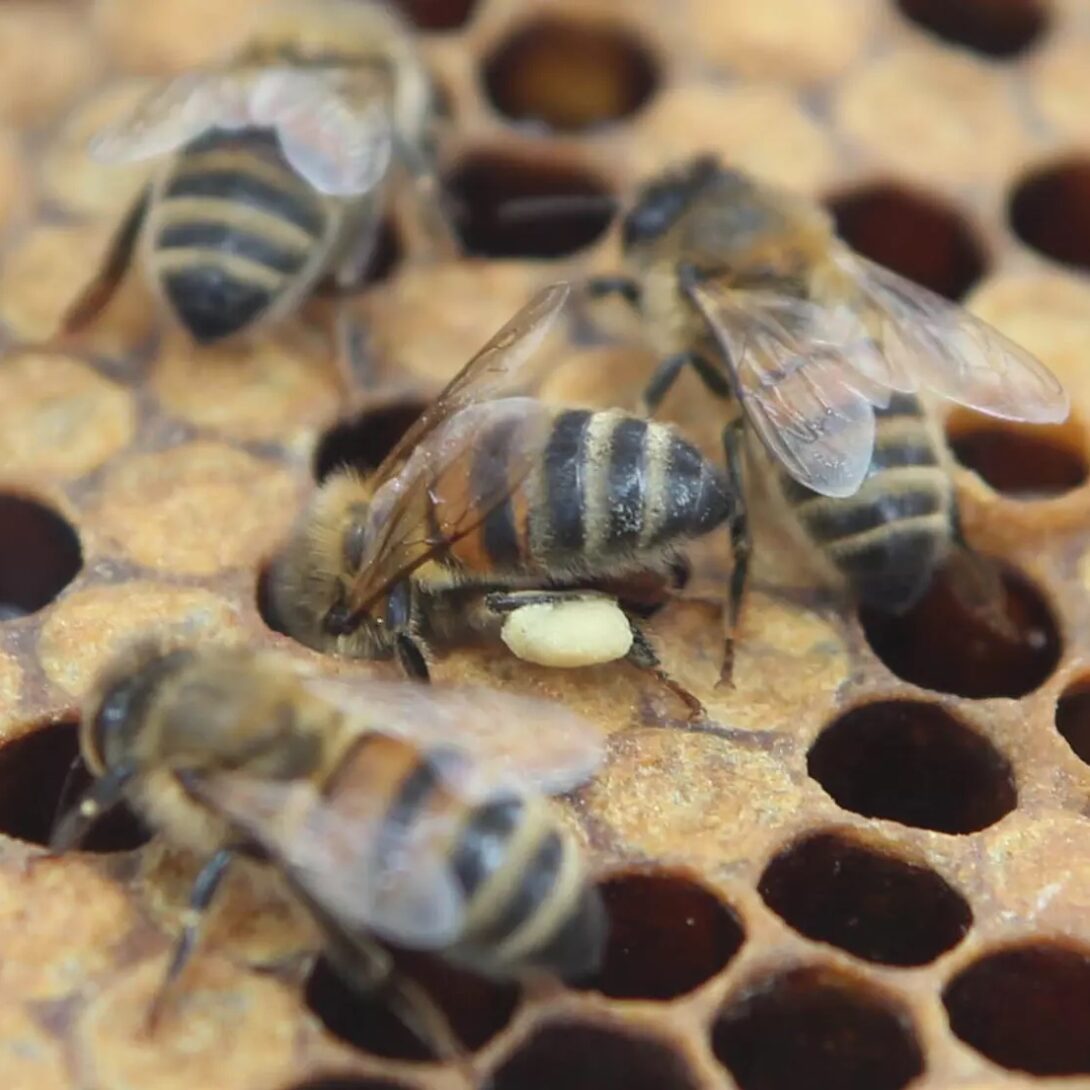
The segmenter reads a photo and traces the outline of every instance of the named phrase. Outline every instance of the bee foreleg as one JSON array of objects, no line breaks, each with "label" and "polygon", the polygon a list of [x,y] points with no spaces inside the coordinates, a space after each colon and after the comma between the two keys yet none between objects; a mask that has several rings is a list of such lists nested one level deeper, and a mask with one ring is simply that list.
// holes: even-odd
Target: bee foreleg
[{"label": "bee foreleg", "polygon": [[687,350],[670,356],[661,362],[652,376],[642,395],[642,400],[645,414],[652,415],[658,408],[686,365],[691,366],[711,393],[725,399],[732,395],[728,379],[719,368],[695,351]]},{"label": "bee foreleg", "polygon": [[168,968],[148,1010],[146,1026],[148,1032],[153,1032],[159,1021],[170,993],[192,956],[198,943],[204,917],[238,853],[237,847],[225,847],[216,852],[203,866],[193,885],[185,914],[182,932],[174,948]]},{"label": "bee foreleg", "polygon": [[407,633],[398,633],[395,642],[395,652],[397,660],[407,677],[423,682],[430,682],[430,672],[425,654],[420,644],[415,637]]},{"label": "bee foreleg", "polygon": [[734,644],[747,582],[752,545],[745,500],[745,483],[743,477],[743,459],[744,425],[743,418],[739,416],[726,426],[722,436],[728,477],[734,494],[736,506],[729,525],[733,560],[725,622],[724,656],[718,685],[732,685]]},{"label": "bee foreleg", "polygon": [[89,324],[110,302],[131,263],[137,240],[146,217],[149,204],[149,189],[145,188],[129,210],[111,240],[105,258],[95,275],[65,312],[59,328],[62,335],[77,333]]}]

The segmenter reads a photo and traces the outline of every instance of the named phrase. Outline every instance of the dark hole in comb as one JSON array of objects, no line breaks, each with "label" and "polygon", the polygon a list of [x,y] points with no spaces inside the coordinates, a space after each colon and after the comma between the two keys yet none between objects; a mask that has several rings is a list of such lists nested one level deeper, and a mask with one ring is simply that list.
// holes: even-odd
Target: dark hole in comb
[{"label": "dark hole in comb", "polygon": [[1090,1074],[1090,953],[1042,941],[1011,947],[982,956],[954,977],[942,996],[952,1028],[959,1038],[997,1064],[1007,1068],[1042,1076]]},{"label": "dark hole in comb", "polygon": [[972,913],[965,899],[931,870],[832,833],[818,833],[792,846],[773,859],[760,879],[759,892],[766,903],[791,926],[811,939],[828,943],[866,960],[898,966],[925,965],[960,942],[972,924]]},{"label": "dark hole in comb", "polygon": [[1011,765],[991,743],[937,705],[914,701],[881,701],[855,707],[825,728],[808,753],[808,772],[841,807],[868,817],[883,818],[911,826],[952,834],[972,833],[995,823],[1017,806],[1017,796]]},{"label": "dark hole in comb", "polygon": [[1023,576],[1008,569],[1000,572],[1003,601],[993,603],[969,602],[963,588],[954,579],[961,578],[949,569],[939,572],[920,601],[903,614],[893,615],[873,609],[860,609],[860,620],[871,649],[895,675],[920,687],[971,698],[1020,697],[1036,689],[1050,676],[1060,658],[1061,640],[1055,620],[1042,594]]},{"label": "dark hole in comb", "polygon": [[539,1029],[497,1070],[488,1083],[489,1090],[601,1090],[695,1090],[699,1085],[680,1054],[667,1044],[633,1032],[624,1032],[572,1021],[557,1020]]},{"label": "dark hole in comb", "polygon": [[1011,57],[1025,50],[1041,35],[1048,23],[1047,7],[1038,0],[896,0],[898,7],[907,18],[941,39],[991,57],[1004,58]]},{"label": "dark hole in comb", "polygon": [[658,75],[654,61],[638,38],[618,27],[599,22],[543,17],[518,27],[484,62],[483,79],[486,92],[498,111],[513,120],[537,123],[555,131],[576,132],[628,117],[648,101],[657,87]]},{"label": "dark hole in comb", "polygon": [[396,0],[397,5],[411,22],[421,30],[432,31],[454,30],[461,27],[469,21],[478,5],[478,0]]},{"label": "dark hole in comb", "polygon": [[1086,482],[1088,471],[1081,425],[1073,420],[1057,425],[1026,425],[996,420],[979,414],[959,413],[952,416],[947,427],[949,445],[958,461],[975,472],[996,491],[1023,500],[1051,498],[1082,486]]},{"label": "dark hole in comb", "polygon": [[1031,172],[1016,186],[1010,199],[1008,213],[1013,230],[1025,243],[1045,256],[1063,264],[1084,270],[1090,270],[1090,157],[1076,157],[1054,163]]},{"label": "dark hole in comb", "polygon": [[[388,1058],[415,1061],[430,1061],[436,1059],[432,1049],[401,1021],[379,994],[367,995],[353,990],[342,980],[325,959],[321,957],[307,980],[305,994],[308,1006],[335,1036],[361,1050]],[[471,1051],[480,1048],[509,1023],[518,1003],[518,990],[512,985],[496,983],[444,963],[441,959],[398,951],[395,956],[396,971],[417,982],[445,1016],[458,1039]]]},{"label": "dark hole in comb", "polygon": [[[41,724],[0,747],[0,833],[34,844],[48,845],[55,823],[66,809],[77,804],[81,794],[92,781],[82,764],[71,770],[78,753],[77,723],[71,719]],[[110,853],[134,850],[150,840],[150,834],[126,805],[122,804],[100,817],[78,850],[96,853]]]},{"label": "dark hole in comb", "polygon": [[609,918],[609,936],[603,966],[595,977],[580,983],[615,998],[667,1000],[684,994],[703,984],[727,965],[744,942],[744,931],[734,911],[708,889],[680,875],[665,873],[633,873],[613,877],[599,885]]},{"label": "dark hole in comb", "polygon": [[82,553],[78,536],[70,524],[54,511],[28,498],[9,494],[0,496],[0,592],[0,621],[17,619],[40,610],[54,600],[77,575],[82,565]]},{"label": "dark hole in comb", "polygon": [[1067,687],[1058,700],[1055,715],[1056,727],[1076,755],[1083,761],[1090,764],[1090,677],[1083,677]]},{"label": "dark hole in comb", "polygon": [[[596,241],[609,226],[614,211],[608,204],[609,190],[597,176],[587,170],[551,159],[513,155],[498,151],[480,151],[465,158],[445,180],[457,228],[466,251],[473,255],[501,258],[556,258],[571,255]],[[524,198],[579,198],[569,210],[557,207],[548,214],[505,218],[504,213]],[[602,199],[602,208],[589,209],[578,204],[585,198]]]},{"label": "dark hole in comb", "polygon": [[961,299],[986,272],[986,257],[972,229],[956,210],[927,195],[890,183],[878,183],[834,196],[828,203],[840,236],[857,252],[952,300]]},{"label": "dark hole in comb", "polygon": [[924,1058],[907,1015],[880,993],[837,971],[805,967],[756,984],[730,1002],[713,1027],[713,1048],[717,1057],[730,1071],[741,1090],[797,1090],[802,1083],[810,1090],[898,1090],[924,1070]]},{"label": "dark hole in comb", "polygon": [[313,461],[313,476],[320,484],[339,467],[350,467],[364,474],[377,469],[385,457],[428,406],[424,400],[402,400],[369,409],[335,424],[324,433],[317,445]]}]

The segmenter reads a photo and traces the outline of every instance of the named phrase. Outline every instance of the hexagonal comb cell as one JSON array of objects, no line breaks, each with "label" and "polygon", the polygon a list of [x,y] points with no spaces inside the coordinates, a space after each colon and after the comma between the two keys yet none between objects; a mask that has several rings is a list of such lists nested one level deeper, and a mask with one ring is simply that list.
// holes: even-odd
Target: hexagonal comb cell
[{"label": "hexagonal comb cell", "polygon": [[1024,176],[1011,193],[1008,210],[1011,226],[1015,232],[1028,246],[1059,263],[1083,270],[1090,269],[1090,158],[1074,157],[1038,167]]},{"label": "hexagonal comb cell", "polygon": [[1011,1069],[1043,1076],[1090,1075],[1090,951],[1056,944],[1029,942],[983,955],[956,975],[945,988],[943,999],[953,1031],[961,1039],[995,1063]]},{"label": "hexagonal comb cell", "polygon": [[1061,656],[1061,642],[1057,624],[1043,595],[1026,577],[1011,570],[999,570],[1001,601],[974,601],[975,591],[959,582],[965,575],[950,566],[940,571],[919,602],[903,614],[895,615],[864,608],[859,615],[867,640],[875,654],[894,674],[921,687],[977,699],[1023,696],[1038,688],[1053,672]]},{"label": "hexagonal comb cell", "polygon": [[635,873],[614,876],[600,885],[610,922],[609,937],[603,967],[585,986],[619,999],[670,999],[687,993],[719,973],[737,953],[744,940],[744,931],[734,911],[706,887],[681,875],[667,872]]},{"label": "hexagonal comb cell", "polygon": [[427,402],[417,399],[408,399],[374,407],[336,423],[323,434],[315,450],[313,461],[313,476],[320,483],[339,467],[351,467],[364,474],[375,469],[427,406]]},{"label": "hexagonal comb cell", "polygon": [[539,1029],[498,1067],[487,1084],[493,1090],[555,1090],[559,1086],[569,1090],[695,1090],[700,1085],[680,1054],[669,1044],[637,1031],[607,1028],[573,1021],[553,1021]]},{"label": "hexagonal comb cell", "polygon": [[[352,990],[323,957],[317,962],[306,983],[305,996],[307,1004],[333,1035],[357,1048],[377,1056],[425,1062],[435,1058],[432,1045],[399,1018],[391,1006],[388,996],[381,988],[371,995]],[[399,951],[394,955],[396,971],[422,989],[431,1002],[438,1006],[463,1045],[472,1052],[484,1045],[510,1021],[518,1002],[518,990],[513,986],[496,983],[456,969],[439,960]],[[423,1014],[417,1020],[423,1028],[427,1023]]]},{"label": "hexagonal comb cell", "polygon": [[803,1073],[808,1090],[899,1090],[924,1070],[924,1058],[907,1014],[890,997],[844,974],[816,967],[799,969],[757,983],[729,1001],[713,1027],[712,1049],[742,1090],[796,1090]]},{"label": "hexagonal comb cell", "polygon": [[961,299],[986,273],[987,261],[979,240],[962,215],[932,196],[894,184],[880,183],[855,189],[831,199],[829,204],[839,235],[857,252],[950,299]]},{"label": "hexagonal comb cell", "polygon": [[1068,685],[1058,700],[1055,715],[1055,724],[1057,729],[1076,755],[1083,761],[1090,765],[1090,677],[1083,677]]},{"label": "hexagonal comb cell", "polygon": [[827,726],[811,748],[807,759],[809,772],[842,807],[861,814],[946,833],[970,833],[990,826],[1016,807],[1017,798],[1012,769],[1007,759],[987,740],[938,705],[914,701],[878,701],[856,707]]},{"label": "hexagonal comb cell", "polygon": [[810,938],[831,944],[866,960],[900,966],[925,965],[961,941],[972,923],[972,913],[966,900],[937,874],[927,867],[900,859],[891,851],[882,851],[834,833],[821,833],[804,839],[777,855],[763,872],[758,889],[766,903],[791,926]]},{"label": "hexagonal comb cell", "polygon": [[[40,725],[0,747],[0,832],[20,840],[39,845],[48,845],[55,823],[68,807],[75,805],[81,792],[89,785],[90,777],[78,759],[77,724],[69,719]],[[151,835],[126,806],[120,805],[96,822],[80,849],[95,853],[123,852],[139,848]]]},{"label": "hexagonal comb cell", "polygon": [[896,0],[898,7],[908,19],[941,39],[991,57],[1010,58],[1026,50],[1041,36],[1048,24],[1048,10],[1043,0],[959,0],[955,4],[942,0]]},{"label": "hexagonal comb cell", "polygon": [[[604,233],[612,218],[612,210],[601,200],[610,196],[607,186],[588,169],[543,157],[515,156],[498,149],[477,151],[461,160],[447,179],[456,226],[466,250],[473,255],[501,258],[518,257],[556,258],[570,255],[592,244]],[[522,216],[504,215],[524,198],[578,198],[569,211],[561,209],[543,216]]]},{"label": "hexagonal comb cell", "polygon": [[31,498],[9,494],[0,496],[0,579],[0,621],[15,619],[35,612],[47,605],[76,577],[82,565],[82,553],[78,536],[72,526],[56,512]]},{"label": "hexagonal comb cell", "polygon": [[487,94],[498,111],[513,120],[535,122],[557,131],[580,131],[630,116],[649,100],[657,85],[656,67],[644,44],[634,35],[610,23],[546,17],[523,24],[497,46],[483,64],[483,82]]},{"label": "hexagonal comb cell", "polygon": [[952,414],[946,423],[950,448],[958,462],[975,472],[996,491],[1019,500],[1035,500],[1055,497],[1082,486],[1087,480],[1088,470],[1083,428],[1079,422],[1072,420],[1064,424],[1042,426],[1020,425],[966,412]]}]

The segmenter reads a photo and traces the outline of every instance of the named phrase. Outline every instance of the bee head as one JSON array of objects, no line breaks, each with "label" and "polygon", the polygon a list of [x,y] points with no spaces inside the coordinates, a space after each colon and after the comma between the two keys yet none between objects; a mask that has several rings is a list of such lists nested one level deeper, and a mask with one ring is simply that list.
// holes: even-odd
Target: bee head
[{"label": "bee head", "polygon": [[118,658],[101,676],[81,719],[81,754],[89,770],[98,776],[137,760],[141,734],[148,719],[148,714],[165,684],[195,660],[197,652],[190,647],[176,647],[172,649],[160,642],[140,644]]},{"label": "bee head", "polygon": [[679,168],[657,176],[640,188],[633,204],[622,220],[622,240],[625,248],[653,242],[668,232],[701,193],[711,186],[720,176],[728,173],[714,155],[703,155],[689,161]]},{"label": "bee head", "polygon": [[344,467],[329,476],[302,517],[290,541],[269,570],[270,602],[276,625],[288,635],[315,650],[354,658],[382,658],[377,649],[381,641],[381,626],[364,614],[352,614],[347,606],[348,589],[359,570],[373,527],[369,492],[364,481],[353,471]]}]

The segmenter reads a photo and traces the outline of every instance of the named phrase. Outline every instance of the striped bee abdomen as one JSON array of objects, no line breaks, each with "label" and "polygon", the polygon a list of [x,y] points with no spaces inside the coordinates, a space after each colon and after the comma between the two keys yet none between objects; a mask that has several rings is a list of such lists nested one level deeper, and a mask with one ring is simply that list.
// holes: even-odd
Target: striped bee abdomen
[{"label": "striped bee abdomen", "polygon": [[866,478],[856,495],[840,499],[821,496],[783,477],[784,492],[807,534],[845,578],[860,604],[894,612],[907,610],[922,596],[946,554],[952,539],[954,498],[951,483],[920,403],[910,395],[894,395],[888,408],[875,410],[876,432],[874,452]]},{"label": "striped bee abdomen", "polygon": [[218,131],[201,136],[182,152],[162,185],[149,222],[151,259],[164,295],[181,322],[199,343],[209,343],[238,332],[255,322],[295,284],[302,273],[315,267],[315,259],[330,235],[329,213],[320,196],[290,168],[280,153],[275,136],[269,131],[251,130],[233,133]]},{"label": "striped bee abdomen", "polygon": [[467,900],[466,926],[460,944],[463,957],[475,966],[512,974],[534,967],[568,978],[582,977],[596,970],[603,954],[606,926],[604,909],[599,895],[588,883],[578,846],[557,827],[544,800],[505,795],[472,808],[467,814],[450,862]]},{"label": "striped bee abdomen", "polygon": [[630,559],[702,535],[731,518],[736,502],[725,476],[671,428],[615,411],[569,410],[556,416],[545,450],[531,509],[531,541],[534,557],[544,564],[581,564],[591,571],[603,572],[616,560]]}]

